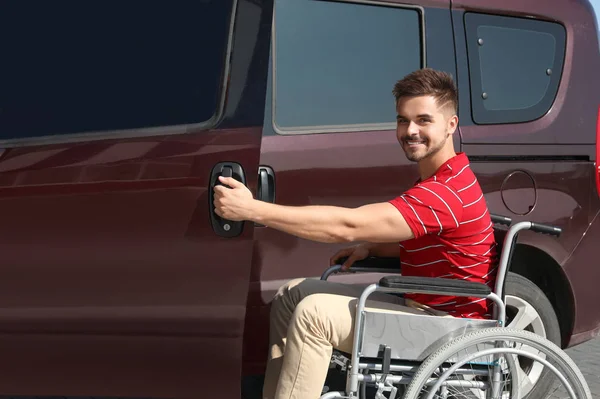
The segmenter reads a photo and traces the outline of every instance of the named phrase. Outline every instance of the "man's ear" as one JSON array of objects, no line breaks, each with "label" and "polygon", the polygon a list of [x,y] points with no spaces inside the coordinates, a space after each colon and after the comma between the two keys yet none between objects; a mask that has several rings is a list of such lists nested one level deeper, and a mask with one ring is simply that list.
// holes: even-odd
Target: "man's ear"
[{"label": "man's ear", "polygon": [[456,130],[458,125],[458,117],[457,115],[453,115],[448,119],[447,126],[447,131],[449,134],[453,134]]}]

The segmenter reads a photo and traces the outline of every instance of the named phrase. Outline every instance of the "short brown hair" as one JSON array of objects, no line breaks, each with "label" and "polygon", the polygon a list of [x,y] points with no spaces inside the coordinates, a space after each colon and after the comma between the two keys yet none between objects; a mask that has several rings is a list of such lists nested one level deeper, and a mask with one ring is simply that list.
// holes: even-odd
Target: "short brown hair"
[{"label": "short brown hair", "polygon": [[451,75],[447,73],[429,68],[424,68],[413,72],[407,75],[395,84],[393,91],[397,104],[400,98],[407,97],[431,95],[435,98],[439,106],[448,106],[452,107],[453,112],[456,113],[458,104],[456,86]]}]

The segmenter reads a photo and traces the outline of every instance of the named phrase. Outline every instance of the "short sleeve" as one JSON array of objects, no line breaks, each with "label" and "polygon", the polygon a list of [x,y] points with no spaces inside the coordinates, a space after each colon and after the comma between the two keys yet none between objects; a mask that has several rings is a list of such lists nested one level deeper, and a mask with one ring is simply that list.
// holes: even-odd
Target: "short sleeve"
[{"label": "short sleeve", "polygon": [[414,186],[403,194],[389,202],[399,210],[407,222],[413,233],[416,238],[429,234],[435,234],[440,235],[445,232],[449,232],[454,230],[459,227],[463,211],[463,204],[459,195],[450,187],[444,184],[437,182],[427,182]]}]

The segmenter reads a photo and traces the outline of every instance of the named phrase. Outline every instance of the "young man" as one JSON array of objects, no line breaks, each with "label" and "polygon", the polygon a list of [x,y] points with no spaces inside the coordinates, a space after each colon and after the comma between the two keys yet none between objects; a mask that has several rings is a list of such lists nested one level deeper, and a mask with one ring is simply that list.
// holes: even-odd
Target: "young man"
[{"label": "young man", "polygon": [[[327,206],[288,207],[254,200],[250,191],[242,184],[231,178],[222,178],[221,182],[232,188],[215,187],[215,204],[217,214],[225,219],[253,221],[306,239],[324,242],[363,242],[358,245],[338,252],[331,259],[332,264],[342,257],[349,256],[343,267],[368,256],[400,257],[402,274],[470,280],[493,285],[495,278],[495,246],[492,222],[480,187],[464,153],[455,154],[452,137],[458,125],[456,88],[449,74],[429,69],[423,69],[411,73],[395,84],[393,92],[396,99],[397,123],[397,138],[408,159],[417,163],[421,178],[411,189],[389,202],[369,204],[355,209]],[[325,380],[333,348],[351,353],[356,300],[363,288],[361,287],[310,279],[292,281],[281,288],[272,303],[269,359],[263,392],[264,398],[283,398],[314,399],[319,397]],[[376,292],[367,306],[396,312],[425,313],[457,317],[487,318],[489,303],[483,299],[427,295],[406,294],[405,299]]]}]

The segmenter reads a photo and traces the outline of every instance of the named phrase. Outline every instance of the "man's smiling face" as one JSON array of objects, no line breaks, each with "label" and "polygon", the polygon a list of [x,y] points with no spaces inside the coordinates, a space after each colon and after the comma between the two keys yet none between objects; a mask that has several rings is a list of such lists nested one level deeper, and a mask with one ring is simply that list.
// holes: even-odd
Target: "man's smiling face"
[{"label": "man's smiling face", "polygon": [[414,162],[418,162],[434,155],[442,149],[456,128],[457,118],[450,107],[445,104],[438,105],[434,96],[416,96],[399,99],[396,107],[397,113],[397,126],[396,130],[397,138],[409,160]]}]

